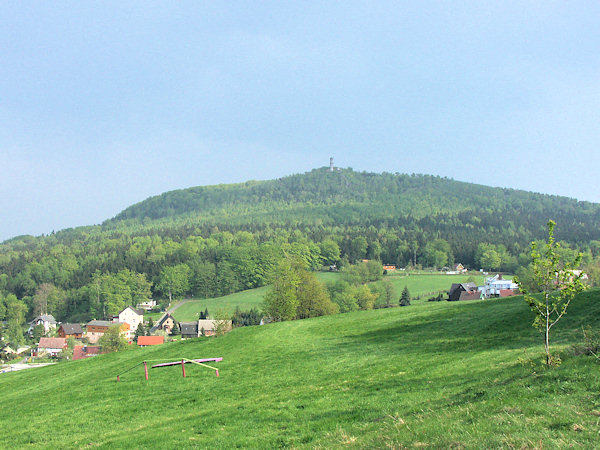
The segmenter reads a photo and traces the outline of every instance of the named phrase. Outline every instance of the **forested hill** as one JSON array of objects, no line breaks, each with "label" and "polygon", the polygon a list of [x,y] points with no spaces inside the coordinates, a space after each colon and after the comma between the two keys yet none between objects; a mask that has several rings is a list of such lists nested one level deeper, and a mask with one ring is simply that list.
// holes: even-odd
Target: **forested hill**
[{"label": "forested hill", "polygon": [[253,227],[269,224],[336,225],[348,225],[387,227],[404,226],[409,229],[436,228],[438,236],[453,233],[459,229],[484,231],[493,235],[508,234],[526,242],[541,236],[547,220],[551,218],[560,223],[559,238],[574,242],[598,238],[596,226],[600,217],[600,205],[559,196],[544,195],[513,189],[496,188],[427,175],[355,172],[351,168],[331,172],[325,167],[310,172],[267,181],[250,181],[238,184],[196,187],[163,193],[129,207],[105,224],[109,228],[121,223],[140,224],[159,219],[163,223],[171,220],[238,228]]},{"label": "forested hill", "polygon": [[600,276],[600,205],[567,198],[471,184],[433,176],[358,172],[347,169],[331,172],[326,168],[269,181],[251,181],[239,184],[199,187],[165,193],[132,206],[101,225],[68,229],[40,237],[22,236],[0,244],[0,320],[16,324],[30,320],[43,308],[60,320],[82,321],[116,313],[123,307],[149,297],[164,298],[171,294],[169,285],[177,274],[181,282],[179,296],[215,297],[266,284],[273,269],[287,256],[298,257],[314,270],[333,264],[341,267],[365,259],[404,266],[442,268],[458,261],[470,268],[514,272],[528,265],[530,241],[545,238],[548,218],[557,221],[556,238],[562,241],[561,256],[571,259],[578,252],[583,252],[585,268],[595,281]]}]

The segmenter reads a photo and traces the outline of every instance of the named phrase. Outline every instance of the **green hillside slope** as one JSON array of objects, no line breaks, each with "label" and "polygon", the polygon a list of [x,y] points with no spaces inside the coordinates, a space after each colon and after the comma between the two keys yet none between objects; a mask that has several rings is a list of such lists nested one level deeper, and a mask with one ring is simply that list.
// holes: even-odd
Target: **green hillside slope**
[{"label": "green hillside slope", "polygon": [[[598,417],[600,409],[600,370],[594,358],[564,356],[562,366],[546,371],[539,362],[543,351],[539,334],[531,327],[531,317],[521,297],[488,301],[424,304],[410,307],[352,313],[236,330],[221,338],[190,340],[0,376],[0,405],[0,446],[78,448],[92,446],[111,448],[138,447],[337,447],[388,447],[485,448],[496,447],[593,448],[598,442]],[[581,324],[600,326],[600,291],[591,291],[578,297],[553,336],[557,350],[577,341]],[[144,380],[141,367],[124,375],[120,384],[115,381],[116,374],[144,359],[154,360],[222,356],[219,379],[208,369],[188,366],[185,380],[179,367],[151,369],[149,382]]]}]

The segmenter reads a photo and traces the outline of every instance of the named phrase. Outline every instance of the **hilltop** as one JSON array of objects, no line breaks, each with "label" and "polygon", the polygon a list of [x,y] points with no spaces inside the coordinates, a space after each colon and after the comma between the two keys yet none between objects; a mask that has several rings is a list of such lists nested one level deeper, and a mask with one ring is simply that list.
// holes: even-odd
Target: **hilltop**
[{"label": "hilltop", "polygon": [[593,225],[600,217],[600,205],[564,197],[533,193],[520,190],[489,187],[435,176],[414,174],[357,172],[350,169],[341,169],[331,172],[325,167],[308,172],[266,181],[251,181],[237,184],[195,187],[168,192],[147,199],[126,209],[103,225],[108,228],[125,222],[143,224],[158,221],[164,224],[167,220],[218,226],[234,231],[245,225],[258,227],[281,224],[395,227],[402,226],[409,228],[416,226],[427,228],[435,221],[440,233],[487,233],[498,234],[498,228],[509,228],[526,239],[533,240],[549,218],[564,224],[563,235],[570,240],[589,239],[597,235]]},{"label": "hilltop", "polygon": [[[359,312],[239,329],[219,338],[202,338],[117,353],[1,376],[0,422],[4,426],[0,444],[4,447],[176,447],[338,447],[379,448],[386,447],[484,448],[503,447],[594,447],[597,443],[600,385],[597,361],[591,357],[573,357],[564,352],[562,366],[548,370],[542,366],[542,338],[531,326],[532,317],[521,297],[486,301],[429,303],[403,308]],[[556,351],[580,340],[580,325],[600,326],[600,292],[594,290],[578,296],[553,336]],[[211,370],[188,366],[186,379],[182,378],[180,367],[150,369],[150,379],[146,383],[141,366],[123,376],[119,384],[115,375],[143,360],[175,360],[182,357],[223,357],[218,379]]]}]

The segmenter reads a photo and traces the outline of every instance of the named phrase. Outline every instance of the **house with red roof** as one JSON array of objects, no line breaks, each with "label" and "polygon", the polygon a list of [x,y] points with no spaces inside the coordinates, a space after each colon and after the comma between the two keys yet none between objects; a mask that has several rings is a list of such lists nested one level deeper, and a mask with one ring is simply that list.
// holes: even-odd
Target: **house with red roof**
[{"label": "house with red roof", "polygon": [[39,356],[45,354],[52,356],[56,356],[65,349],[67,348],[67,340],[64,338],[55,338],[41,337],[36,350],[33,351],[34,356]]},{"label": "house with red roof", "polygon": [[142,347],[146,346],[155,345],[160,345],[164,343],[164,336],[138,336],[137,341],[137,345]]}]

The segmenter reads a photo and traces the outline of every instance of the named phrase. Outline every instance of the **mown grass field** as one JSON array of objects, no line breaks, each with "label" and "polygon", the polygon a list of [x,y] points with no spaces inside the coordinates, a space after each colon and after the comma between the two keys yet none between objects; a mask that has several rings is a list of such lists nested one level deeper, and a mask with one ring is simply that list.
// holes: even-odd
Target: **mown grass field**
[{"label": "mown grass field", "polygon": [[477,285],[483,285],[485,281],[485,276],[481,275],[449,275],[437,273],[427,274],[420,273],[415,274],[400,272],[395,272],[386,276],[385,279],[389,280],[395,288],[397,292],[398,299],[404,287],[407,286],[412,297],[424,297],[431,293],[442,291],[447,292],[453,283],[464,283],[471,277]]},{"label": "mown grass field", "polygon": [[[236,307],[245,310],[256,308],[260,309],[263,299],[269,287],[263,287],[236,293],[221,297],[188,301],[173,312],[173,315],[177,321],[192,321],[198,319],[200,312],[207,308],[212,316],[219,311],[232,314]],[[393,284],[396,290],[398,300],[403,287],[407,285],[412,297],[423,296],[430,293],[449,289],[452,283],[466,282],[470,275],[419,274],[409,275],[397,273],[384,277]],[[340,277],[340,273],[328,272],[317,272],[316,277],[323,282],[334,282]],[[484,276],[474,276],[475,282],[483,285]],[[154,321],[163,314],[155,314]]]},{"label": "mown grass field", "polygon": [[[559,368],[547,369],[541,364],[543,349],[541,335],[531,327],[532,316],[521,297],[485,301],[420,303],[409,307],[356,312],[306,320],[237,329],[221,338],[202,338],[139,349],[0,376],[0,447],[121,448],[131,447],[202,448],[209,447],[390,448],[597,448],[600,435],[600,366],[593,357],[563,355],[563,363]],[[578,297],[553,334],[554,350],[562,350],[579,341],[581,324],[600,326],[600,291],[590,291]],[[149,382],[144,380],[142,367],[125,374],[117,384],[115,374],[144,360],[222,356],[219,379],[209,369],[188,366],[185,380],[179,367],[151,369]]]}]

